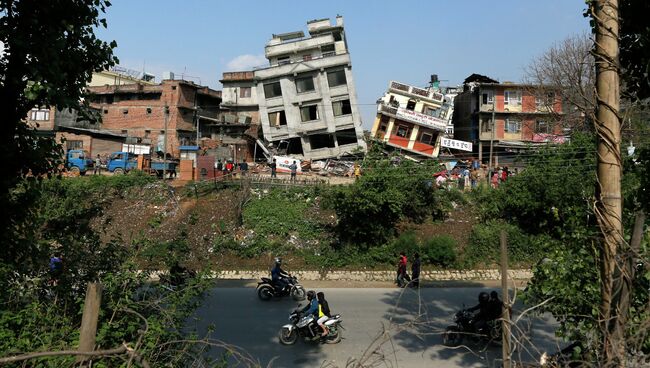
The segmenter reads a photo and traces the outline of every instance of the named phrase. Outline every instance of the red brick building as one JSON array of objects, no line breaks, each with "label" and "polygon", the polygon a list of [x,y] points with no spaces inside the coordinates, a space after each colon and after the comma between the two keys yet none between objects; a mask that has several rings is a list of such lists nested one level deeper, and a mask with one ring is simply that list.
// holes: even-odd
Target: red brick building
[{"label": "red brick building", "polygon": [[[201,126],[213,123],[218,118],[221,99],[221,92],[183,80],[163,80],[160,84],[154,85],[139,83],[124,85],[109,85],[88,87],[91,105],[99,110],[102,118],[102,130],[121,135],[144,145],[150,144],[153,151],[163,151],[165,132],[167,133],[167,152],[176,158],[180,155],[179,146],[188,145],[198,145],[199,131],[203,130]],[[165,131],[165,120],[167,124]]]}]

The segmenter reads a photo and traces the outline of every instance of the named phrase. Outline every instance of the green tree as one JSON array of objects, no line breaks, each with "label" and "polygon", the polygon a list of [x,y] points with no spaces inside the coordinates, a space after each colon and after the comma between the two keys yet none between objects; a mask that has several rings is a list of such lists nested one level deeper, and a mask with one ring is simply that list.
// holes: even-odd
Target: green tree
[{"label": "green tree", "polygon": [[15,187],[24,179],[32,180],[36,177],[53,174],[60,162],[61,150],[53,139],[39,136],[33,127],[28,126],[24,121],[30,109],[37,107],[79,108],[84,86],[91,80],[92,72],[102,70],[114,64],[117,59],[111,54],[116,42],[106,43],[96,38],[94,31],[98,27],[107,25],[101,15],[111,3],[105,0],[56,0],[50,1],[28,0],[0,0],[0,40],[5,48],[0,57],[0,97],[3,102],[3,114],[0,126],[0,155],[3,159],[3,173],[0,177],[0,206],[7,214],[0,219],[0,242],[3,248],[0,259],[5,264],[24,264],[32,253],[31,243],[22,242],[12,234],[27,214],[31,198],[28,192],[29,187],[24,187],[16,194]]}]

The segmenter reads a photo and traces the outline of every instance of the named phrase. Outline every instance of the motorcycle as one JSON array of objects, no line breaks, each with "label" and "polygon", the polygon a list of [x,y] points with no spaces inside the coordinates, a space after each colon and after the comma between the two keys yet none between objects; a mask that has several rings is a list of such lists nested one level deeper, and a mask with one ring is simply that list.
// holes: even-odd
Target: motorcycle
[{"label": "motorcycle", "polygon": [[296,301],[300,301],[305,299],[306,295],[305,289],[299,284],[297,278],[293,276],[289,276],[287,279],[287,286],[281,289],[273,283],[271,279],[264,277],[261,278],[262,282],[258,282],[257,291],[258,298],[264,301],[267,301],[274,297],[281,297],[289,295]]},{"label": "motorcycle", "polygon": [[455,314],[454,319],[455,325],[448,326],[443,334],[443,344],[451,347],[461,345],[465,337],[469,338],[474,342],[485,340],[491,342],[500,343],[502,336],[502,324],[500,321],[496,320],[487,321],[486,328],[478,332],[473,324],[473,313],[465,309],[462,309]]},{"label": "motorcycle", "polygon": [[[318,324],[313,315],[303,316],[300,310],[301,305],[298,305],[298,308],[292,312],[289,317],[290,324],[283,325],[279,332],[279,340],[282,345],[290,345],[295,344],[299,337],[309,341],[320,341],[323,330]],[[337,314],[328,319],[324,324],[328,329],[329,333],[324,339],[324,343],[334,344],[339,343],[343,337],[341,337],[342,321],[341,316]]]}]

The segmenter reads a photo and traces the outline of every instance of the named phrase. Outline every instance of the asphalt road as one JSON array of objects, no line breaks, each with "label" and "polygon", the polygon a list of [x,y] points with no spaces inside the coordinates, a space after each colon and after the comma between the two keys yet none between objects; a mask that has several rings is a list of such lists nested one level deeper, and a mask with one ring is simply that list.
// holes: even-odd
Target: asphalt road
[{"label": "asphalt road", "polygon": [[[442,345],[440,333],[451,323],[453,314],[465,305],[474,305],[479,292],[494,290],[480,287],[444,288],[423,288],[418,291],[393,288],[373,288],[321,289],[328,300],[333,313],[341,314],[343,319],[343,341],[338,344],[318,344],[299,341],[294,346],[283,346],[278,341],[278,333],[281,326],[286,323],[289,313],[298,304],[287,298],[263,302],[258,299],[254,288],[246,287],[220,288],[213,288],[197,312],[196,326],[201,335],[207,334],[209,324],[215,326],[209,337],[242,348],[264,366],[271,362],[273,367],[343,367],[353,359],[362,359],[367,364],[375,362],[382,367],[486,367],[501,366],[501,346],[482,343],[468,343],[467,347],[449,348]],[[554,336],[554,325],[551,318],[543,317],[522,318],[518,323],[514,333],[516,339],[522,341],[514,355],[514,359],[520,361],[537,361],[542,351],[556,351],[558,344]],[[526,307],[516,303],[513,314],[516,319]],[[215,348],[209,352],[215,356],[221,354],[222,350]],[[387,332],[380,338],[382,331]]]}]

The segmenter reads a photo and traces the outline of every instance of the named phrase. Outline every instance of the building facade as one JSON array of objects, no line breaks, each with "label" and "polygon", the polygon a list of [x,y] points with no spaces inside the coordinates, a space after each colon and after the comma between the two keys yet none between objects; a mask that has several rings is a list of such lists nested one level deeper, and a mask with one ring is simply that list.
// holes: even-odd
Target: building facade
[{"label": "building facade", "polygon": [[417,157],[438,157],[440,150],[440,141],[447,128],[448,122],[447,116],[450,110],[443,107],[445,100],[444,94],[433,88],[425,89],[394,81],[390,81],[386,94],[378,101],[377,114],[371,133],[372,137],[394,148],[400,149]]},{"label": "building facade", "polygon": [[100,111],[103,130],[127,137],[128,141],[143,145],[151,145],[153,152],[165,152],[165,134],[167,138],[167,153],[179,158],[180,153],[179,146],[198,146],[202,134],[211,135],[209,126],[218,121],[221,101],[221,92],[183,80],[164,80],[159,84],[149,84],[139,83],[124,85],[108,85],[88,87],[89,97],[92,106]]},{"label": "building facade", "polygon": [[550,142],[561,143],[565,138],[562,123],[562,100],[548,88],[541,89],[532,85],[506,82],[502,83],[481,75],[473,74],[464,81],[463,91],[455,97],[454,135],[456,139],[474,143],[479,159],[485,162],[491,142],[497,158],[509,152],[514,154],[535,144]]},{"label": "building facade", "polygon": [[[265,54],[270,66],[253,70],[254,82],[251,90],[256,96],[264,139],[272,146],[288,145],[287,154],[307,159],[318,159],[340,156],[366,149],[351,65],[351,61],[343,25],[343,18],[339,16],[332,25],[329,18],[307,22],[309,36],[305,37],[303,31],[274,35],[265,47]],[[241,96],[241,84],[239,93],[234,96]],[[256,100],[251,96],[251,102]]]}]

